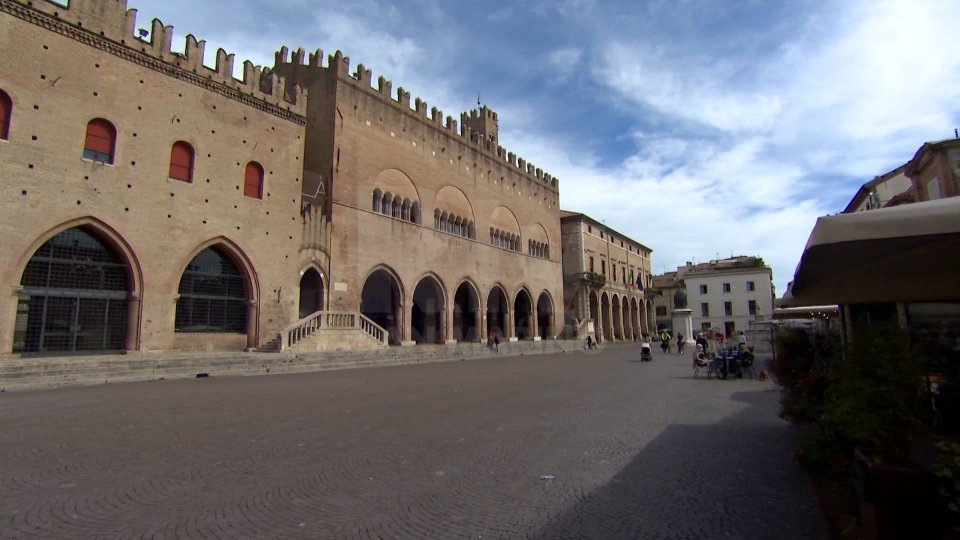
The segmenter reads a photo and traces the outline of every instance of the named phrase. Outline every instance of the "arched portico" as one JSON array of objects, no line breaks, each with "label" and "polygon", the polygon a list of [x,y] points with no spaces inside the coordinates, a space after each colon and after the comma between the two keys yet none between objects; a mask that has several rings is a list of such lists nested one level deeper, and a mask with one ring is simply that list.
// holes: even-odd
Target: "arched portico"
[{"label": "arched portico", "polygon": [[611,303],[613,330],[613,337],[617,340],[622,340],[624,335],[622,325],[622,313],[619,296],[617,295],[612,295]]},{"label": "arched portico", "polygon": [[388,342],[393,345],[399,345],[403,338],[403,326],[402,293],[399,280],[391,269],[384,267],[376,267],[366,278],[362,289],[360,310],[363,315],[369,318],[388,332]]},{"label": "arched portico", "polygon": [[414,290],[410,315],[412,340],[419,344],[429,343],[434,344],[445,342],[445,305],[442,287],[434,276],[426,276],[420,280]]},{"label": "arched portico", "polygon": [[602,292],[600,298],[600,309],[602,336],[598,336],[600,340],[614,340],[611,322],[611,312],[610,299],[606,292]]},{"label": "arched portico", "polygon": [[595,290],[591,290],[589,294],[589,316],[593,323],[595,337],[598,338],[602,335],[600,309],[600,302],[599,293]]},{"label": "arched portico", "polygon": [[554,324],[554,312],[552,299],[548,293],[545,291],[540,294],[537,303],[537,335],[542,339],[548,339],[554,337],[557,333]]},{"label": "arched portico", "polygon": [[534,324],[533,308],[530,296],[526,289],[519,290],[514,301],[514,335],[519,339],[532,339],[534,333],[533,322]]},{"label": "arched portico", "polygon": [[495,285],[491,289],[487,297],[486,310],[487,332],[488,336],[496,332],[502,338],[511,336],[507,332],[512,330],[509,319],[510,313],[506,295],[503,289],[499,285]]},{"label": "arched portico", "polygon": [[482,336],[480,332],[480,312],[479,297],[474,285],[468,281],[464,281],[459,285],[454,296],[453,317],[452,321],[453,329],[453,339],[462,342],[479,342]]}]

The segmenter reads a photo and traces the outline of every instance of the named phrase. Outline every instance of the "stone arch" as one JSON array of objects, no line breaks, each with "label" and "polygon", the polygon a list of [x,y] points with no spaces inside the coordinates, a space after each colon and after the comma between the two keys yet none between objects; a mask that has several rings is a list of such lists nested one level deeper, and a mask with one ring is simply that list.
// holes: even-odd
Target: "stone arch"
[{"label": "stone arch", "polygon": [[474,283],[468,279],[464,279],[459,284],[454,294],[453,309],[453,338],[462,342],[479,342],[482,337],[480,321],[480,298],[479,291]]},{"label": "stone arch", "polygon": [[[191,261],[208,249],[213,249],[230,261],[239,272],[244,296],[246,303],[246,320],[244,328],[248,348],[256,347],[258,343],[259,325],[259,306],[260,290],[257,272],[252,262],[243,250],[235,242],[223,236],[219,236],[208,240],[193,249],[188,256],[181,260],[177,267],[181,269],[177,280],[178,288]],[[179,296],[179,292],[174,293]]]},{"label": "stone arch", "polygon": [[[399,198],[401,202],[406,198],[412,202],[419,202],[421,198],[415,184],[409,176],[399,169],[390,168],[383,170],[376,175],[368,193],[377,188],[385,192],[390,192],[393,196]],[[358,190],[358,194],[364,191]]]},{"label": "stone arch", "polygon": [[519,339],[533,339],[535,321],[533,315],[533,305],[531,296],[529,292],[526,288],[520,288],[515,296],[513,304],[514,320],[514,335]]},{"label": "stone arch", "polygon": [[595,290],[591,290],[589,293],[589,316],[593,323],[595,337],[600,336],[602,333],[601,329],[600,300],[599,293]]},{"label": "stone arch", "polygon": [[642,332],[640,323],[639,312],[639,304],[636,298],[631,298],[630,308],[631,316],[631,323],[635,339],[642,339]]},{"label": "stone arch", "polygon": [[601,316],[600,327],[603,335],[603,339],[613,340],[613,333],[611,323],[610,300],[609,296],[606,292],[602,292],[600,296],[600,318]]},{"label": "stone arch", "polygon": [[544,290],[538,297],[536,306],[537,322],[537,329],[536,334],[542,339],[549,339],[557,334],[555,327],[554,307],[552,297],[548,291]]},{"label": "stone arch", "polygon": [[487,295],[486,302],[486,310],[487,330],[489,335],[497,331],[501,338],[511,336],[506,333],[509,328],[509,321],[510,307],[508,303],[505,288],[500,284],[496,282],[491,288]]},{"label": "stone arch", "polygon": [[613,294],[611,297],[611,302],[613,334],[612,337],[617,340],[622,340],[624,335],[622,325],[622,313],[620,299],[619,295]]},{"label": "stone arch", "polygon": [[370,270],[365,277],[361,288],[360,305],[359,311],[365,316],[383,328],[388,333],[388,342],[393,345],[399,345],[403,338],[403,305],[402,300],[404,296],[401,280],[393,269],[385,265],[377,265]]},{"label": "stone arch", "polygon": [[[42,233],[20,251],[21,255],[13,269],[18,273],[18,312],[15,318],[11,344],[3,344],[4,350],[24,352],[94,350],[136,350],[140,348],[141,304],[143,281],[141,266],[135,252],[119,232],[100,220],[87,216],[62,223]],[[53,269],[58,260],[78,262],[69,268]],[[88,286],[82,286],[84,273],[89,277],[99,276],[96,287],[89,279]],[[42,247],[45,254],[37,256]],[[50,310],[49,302],[57,304]],[[56,246],[57,242],[70,245]],[[71,277],[63,273],[79,275]]]},{"label": "stone arch", "polygon": [[632,328],[628,297],[624,296],[621,301],[621,323],[623,338],[625,340],[633,340],[634,336]]},{"label": "stone arch", "polygon": [[445,342],[445,305],[446,307],[444,288],[440,279],[434,273],[427,273],[417,280],[412,297],[410,317],[412,339],[419,344],[426,343],[441,344]]},{"label": "stone arch", "polygon": [[442,187],[438,190],[434,200],[434,207],[445,211],[468,221],[475,221],[475,215],[473,207],[465,193],[457,187],[451,185],[447,185]]},{"label": "stone arch", "polygon": [[504,206],[499,206],[493,210],[490,216],[490,226],[495,229],[502,231],[508,234],[520,235],[521,231],[518,220],[513,212],[508,208]]}]

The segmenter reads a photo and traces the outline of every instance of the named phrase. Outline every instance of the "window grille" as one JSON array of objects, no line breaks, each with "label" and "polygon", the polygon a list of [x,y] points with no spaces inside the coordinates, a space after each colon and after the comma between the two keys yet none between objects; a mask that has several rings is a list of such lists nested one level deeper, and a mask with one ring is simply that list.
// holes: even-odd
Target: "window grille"
[{"label": "window grille", "polygon": [[246,333],[247,302],[243,278],[240,272],[230,259],[214,248],[207,248],[196,256],[188,265],[181,278],[176,309],[175,331],[187,333],[195,332],[216,333]]},{"label": "window grille", "polygon": [[118,350],[123,348],[127,329],[128,282],[126,265],[104,242],[80,228],[73,228],[56,235],[41,246],[28,262],[21,279],[22,291],[18,301],[13,346],[14,352]]}]

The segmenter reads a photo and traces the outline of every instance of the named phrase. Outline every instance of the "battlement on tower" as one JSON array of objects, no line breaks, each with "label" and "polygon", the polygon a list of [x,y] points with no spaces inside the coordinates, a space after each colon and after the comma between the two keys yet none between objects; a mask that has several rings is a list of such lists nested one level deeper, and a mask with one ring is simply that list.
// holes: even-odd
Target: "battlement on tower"
[{"label": "battlement on tower", "polygon": [[188,33],[183,53],[173,52],[172,47],[173,26],[165,26],[158,18],[152,21],[148,40],[138,34],[136,30],[137,9],[127,9],[127,0],[69,0],[68,8],[49,0],[0,0],[0,10],[55,32],[153,69],[218,92],[226,96],[287,116],[291,115],[306,116],[306,92],[297,85],[287,85],[284,79],[266,68],[243,61],[243,78],[238,80],[233,75],[235,56],[218,48],[214,69],[203,64],[206,42]]},{"label": "battlement on tower", "polygon": [[304,78],[319,76],[335,76],[338,81],[347,83],[389,106],[417,119],[425,125],[454,137],[465,146],[476,149],[490,159],[507,165],[523,175],[554,192],[558,192],[558,179],[499,145],[497,129],[498,121],[497,113],[485,106],[460,114],[460,121],[450,116],[446,116],[438,107],[429,107],[427,102],[419,97],[411,98],[410,92],[399,86],[394,93],[392,82],[382,76],[378,77],[374,86],[372,71],[360,63],[351,74],[349,66],[350,60],[339,51],[327,56],[327,63],[323,64],[323,53],[320,49],[308,54],[301,48],[292,51],[284,45],[275,55],[275,70],[282,66],[285,73],[308,73]]}]

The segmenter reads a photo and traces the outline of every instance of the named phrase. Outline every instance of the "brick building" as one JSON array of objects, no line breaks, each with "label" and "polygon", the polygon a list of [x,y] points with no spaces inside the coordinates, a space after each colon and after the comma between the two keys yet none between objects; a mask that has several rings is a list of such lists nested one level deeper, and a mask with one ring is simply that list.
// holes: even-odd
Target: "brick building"
[{"label": "brick building", "polygon": [[303,350],[482,340],[494,330],[506,339],[549,339],[559,333],[562,288],[557,180],[498,145],[498,115],[486,107],[463,114],[458,122],[401,89],[381,77],[373,89],[370,71],[359,65],[352,74],[343,55],[280,51],[273,69],[244,63],[242,81],[233,77],[234,56],[219,49],[214,69],[203,65],[204,42],[188,35],[184,54],[171,52],[172,29],[155,20],[148,38],[135,35],[136,13],[121,0],[71,0],[69,8],[48,1],[0,0],[0,44],[8,61],[0,63],[0,172],[2,188],[0,279],[8,294],[0,295],[0,353],[99,350],[233,350],[276,346]]}]

